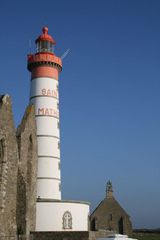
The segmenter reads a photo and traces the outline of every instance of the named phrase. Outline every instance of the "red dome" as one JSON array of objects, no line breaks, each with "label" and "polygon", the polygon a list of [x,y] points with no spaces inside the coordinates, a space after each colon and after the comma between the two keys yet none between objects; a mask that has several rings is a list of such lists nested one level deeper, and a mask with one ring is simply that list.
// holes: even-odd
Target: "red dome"
[{"label": "red dome", "polygon": [[44,27],[42,30],[43,33],[36,39],[35,43],[39,42],[40,41],[48,41],[52,43],[54,46],[56,44],[55,40],[52,38],[53,37],[49,35],[48,32],[48,27]]}]

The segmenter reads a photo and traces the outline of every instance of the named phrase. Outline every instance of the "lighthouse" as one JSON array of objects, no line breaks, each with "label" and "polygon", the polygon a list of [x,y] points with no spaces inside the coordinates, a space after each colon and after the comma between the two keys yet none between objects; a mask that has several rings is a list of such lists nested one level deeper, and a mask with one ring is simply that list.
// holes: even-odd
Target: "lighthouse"
[{"label": "lighthouse", "polygon": [[48,29],[49,28],[45,27],[42,29],[43,33],[35,40],[36,46],[36,53],[33,55],[28,55],[28,69],[31,73],[31,80],[30,103],[35,104],[35,113],[37,129],[38,157],[37,189],[37,199],[61,199],[61,185],[60,162],[60,144],[59,121],[59,105],[58,82],[58,76],[62,69],[62,64],[61,59],[54,54],[54,50],[55,41],[48,33]]},{"label": "lighthouse", "polygon": [[28,55],[28,62],[27,67],[31,74],[30,103],[35,105],[35,114],[37,129],[37,136],[38,154],[37,159],[38,163],[37,178],[37,191],[36,214],[36,231],[88,231],[89,203],[84,201],[62,200],[61,197],[61,184],[60,161],[60,145],[59,112],[59,97],[58,78],[59,74],[62,70],[62,63],[61,58],[57,57],[54,52],[55,41],[48,33],[48,28],[45,26],[42,30],[42,34],[36,39],[36,53]]}]

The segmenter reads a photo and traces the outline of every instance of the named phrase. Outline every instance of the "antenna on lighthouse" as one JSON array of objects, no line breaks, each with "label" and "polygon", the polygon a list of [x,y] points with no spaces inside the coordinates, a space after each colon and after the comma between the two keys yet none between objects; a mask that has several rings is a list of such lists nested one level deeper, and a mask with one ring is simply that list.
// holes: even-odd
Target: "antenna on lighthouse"
[{"label": "antenna on lighthouse", "polygon": [[70,51],[69,47],[62,55],[61,58],[61,60],[65,60],[64,59],[68,54]]}]

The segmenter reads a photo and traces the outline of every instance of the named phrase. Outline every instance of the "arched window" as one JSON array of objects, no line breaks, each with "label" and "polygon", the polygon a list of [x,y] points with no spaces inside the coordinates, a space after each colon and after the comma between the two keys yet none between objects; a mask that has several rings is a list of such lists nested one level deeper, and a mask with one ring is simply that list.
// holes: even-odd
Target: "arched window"
[{"label": "arched window", "polygon": [[123,217],[121,217],[118,222],[119,234],[124,234],[124,228],[123,221]]},{"label": "arched window", "polygon": [[4,152],[3,139],[0,139],[0,159],[2,160],[4,156]]},{"label": "arched window", "polygon": [[29,135],[28,142],[28,149],[27,164],[27,174],[26,178],[27,176],[27,182],[30,190],[32,178],[32,164],[33,158],[32,160],[33,156],[33,144],[32,135]]},{"label": "arched window", "polygon": [[91,230],[93,231],[97,231],[98,230],[97,225],[97,217],[94,217],[91,221]]},{"label": "arched window", "polygon": [[5,138],[0,138],[0,192],[2,192],[2,194],[0,197],[1,198],[0,201],[0,208],[2,212],[4,212],[5,204],[6,189],[7,179],[7,157],[6,146],[6,142]]},{"label": "arched window", "polygon": [[70,212],[68,211],[66,211],[63,216],[63,229],[72,229],[72,216]]},{"label": "arched window", "polygon": [[108,216],[108,220],[111,221],[112,221],[113,216],[111,215],[113,214],[109,214]]},{"label": "arched window", "polygon": [[0,178],[2,178],[3,173],[4,169],[5,165],[4,167],[5,162],[6,164],[5,159],[5,141],[2,137],[2,139],[0,139]]}]

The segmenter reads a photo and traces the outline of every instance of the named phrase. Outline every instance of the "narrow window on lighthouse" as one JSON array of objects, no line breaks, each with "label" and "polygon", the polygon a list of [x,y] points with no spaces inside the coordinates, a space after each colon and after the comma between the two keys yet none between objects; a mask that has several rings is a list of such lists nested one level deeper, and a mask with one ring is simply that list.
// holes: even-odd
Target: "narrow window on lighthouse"
[{"label": "narrow window on lighthouse", "polygon": [[70,212],[68,211],[66,211],[63,216],[63,229],[72,229],[72,216]]},{"label": "narrow window on lighthouse", "polygon": [[58,168],[60,171],[60,162],[58,162]]},{"label": "narrow window on lighthouse", "polygon": [[59,183],[59,191],[61,191],[61,183]]},{"label": "narrow window on lighthouse", "polygon": [[59,123],[59,121],[57,121],[57,128],[59,129],[60,128]]},{"label": "narrow window on lighthouse", "polygon": [[58,149],[60,149],[60,142],[58,142]]}]

